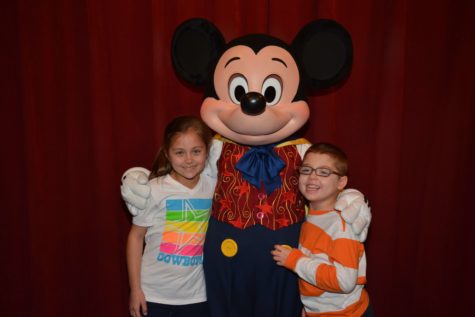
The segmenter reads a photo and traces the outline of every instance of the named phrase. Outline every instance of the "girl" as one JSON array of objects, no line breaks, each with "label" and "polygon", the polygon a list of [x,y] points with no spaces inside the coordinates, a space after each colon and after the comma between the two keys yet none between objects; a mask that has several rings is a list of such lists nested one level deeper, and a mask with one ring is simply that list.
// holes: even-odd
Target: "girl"
[{"label": "girl", "polygon": [[212,137],[211,131],[200,119],[190,116],[181,116],[172,121],[166,126],[163,144],[152,166],[149,182],[151,189],[151,199],[145,210],[134,217],[127,244],[127,264],[129,273],[130,295],[129,307],[131,316],[206,316],[207,306],[202,264],[203,258],[202,252],[215,185],[215,181],[202,173],[205,166]]}]

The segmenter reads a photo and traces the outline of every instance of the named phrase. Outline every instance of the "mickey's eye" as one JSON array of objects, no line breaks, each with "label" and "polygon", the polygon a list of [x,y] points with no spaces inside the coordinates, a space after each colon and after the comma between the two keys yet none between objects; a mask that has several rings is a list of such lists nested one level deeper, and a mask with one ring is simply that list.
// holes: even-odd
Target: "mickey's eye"
[{"label": "mickey's eye", "polygon": [[262,93],[266,100],[268,106],[272,106],[278,103],[280,100],[282,93],[282,83],[280,79],[276,76],[269,76],[264,82],[262,88]]},{"label": "mickey's eye", "polygon": [[232,77],[229,83],[229,95],[232,101],[236,104],[240,104],[241,97],[247,93],[249,89],[248,90],[248,85],[246,80],[245,77],[240,74],[237,74]]}]

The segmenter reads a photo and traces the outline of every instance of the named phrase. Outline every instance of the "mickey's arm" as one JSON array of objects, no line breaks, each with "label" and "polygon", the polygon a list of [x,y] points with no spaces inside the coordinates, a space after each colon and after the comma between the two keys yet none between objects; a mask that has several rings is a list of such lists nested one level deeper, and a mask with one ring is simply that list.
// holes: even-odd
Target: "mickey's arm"
[{"label": "mickey's arm", "polygon": [[[127,170],[122,176],[121,193],[123,199],[130,213],[134,216],[146,208],[150,200],[150,194],[151,190],[148,184],[148,178],[150,171],[141,167],[134,167]],[[222,142],[216,139],[213,139],[207,163],[204,171],[202,172],[213,178],[217,178],[217,165],[216,163],[221,153],[222,146]]]},{"label": "mickey's arm", "polygon": [[354,233],[360,242],[364,242],[366,240],[371,219],[371,210],[365,199],[364,195],[356,189],[346,189],[339,194],[335,207],[336,209],[341,211],[341,215],[346,222],[351,225]]},{"label": "mickey's arm", "polygon": [[148,184],[148,177],[150,173],[147,169],[140,167],[133,167],[124,172],[123,177],[122,175],[121,193],[123,200],[124,200],[129,211],[135,217],[140,211],[145,209],[149,200],[151,190]]},{"label": "mickey's arm", "polygon": [[217,162],[220,157],[223,145],[223,142],[216,137],[212,139],[212,141],[208,156],[207,162],[204,170],[203,173],[215,179],[217,178]]}]

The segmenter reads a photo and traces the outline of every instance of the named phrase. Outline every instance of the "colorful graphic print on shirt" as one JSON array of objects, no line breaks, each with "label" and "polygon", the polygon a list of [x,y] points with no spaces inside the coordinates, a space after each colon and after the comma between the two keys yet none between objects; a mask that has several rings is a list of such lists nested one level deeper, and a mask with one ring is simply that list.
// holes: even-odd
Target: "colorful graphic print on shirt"
[{"label": "colorful graphic print on shirt", "polygon": [[168,264],[182,266],[188,266],[201,265],[203,261],[203,245],[207,229],[212,199],[173,199],[166,201],[166,219],[159,252],[157,259],[160,262],[164,262]]}]

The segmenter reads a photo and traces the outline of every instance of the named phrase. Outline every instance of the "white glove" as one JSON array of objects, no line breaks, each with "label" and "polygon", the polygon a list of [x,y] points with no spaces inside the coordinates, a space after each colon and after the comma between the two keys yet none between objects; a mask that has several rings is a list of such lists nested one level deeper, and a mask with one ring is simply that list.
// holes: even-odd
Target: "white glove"
[{"label": "white glove", "polygon": [[151,188],[148,184],[148,175],[151,173],[147,169],[139,167],[134,167],[127,170],[122,176],[121,194],[130,213],[135,216],[142,210],[146,207],[150,197]]},{"label": "white glove", "polygon": [[362,193],[357,190],[353,189],[346,189],[339,194],[337,201],[335,205],[335,209],[340,210],[343,218],[348,224],[350,224],[355,234],[357,235],[360,242],[364,242],[366,240],[371,219],[371,215],[370,208],[366,202]]}]

